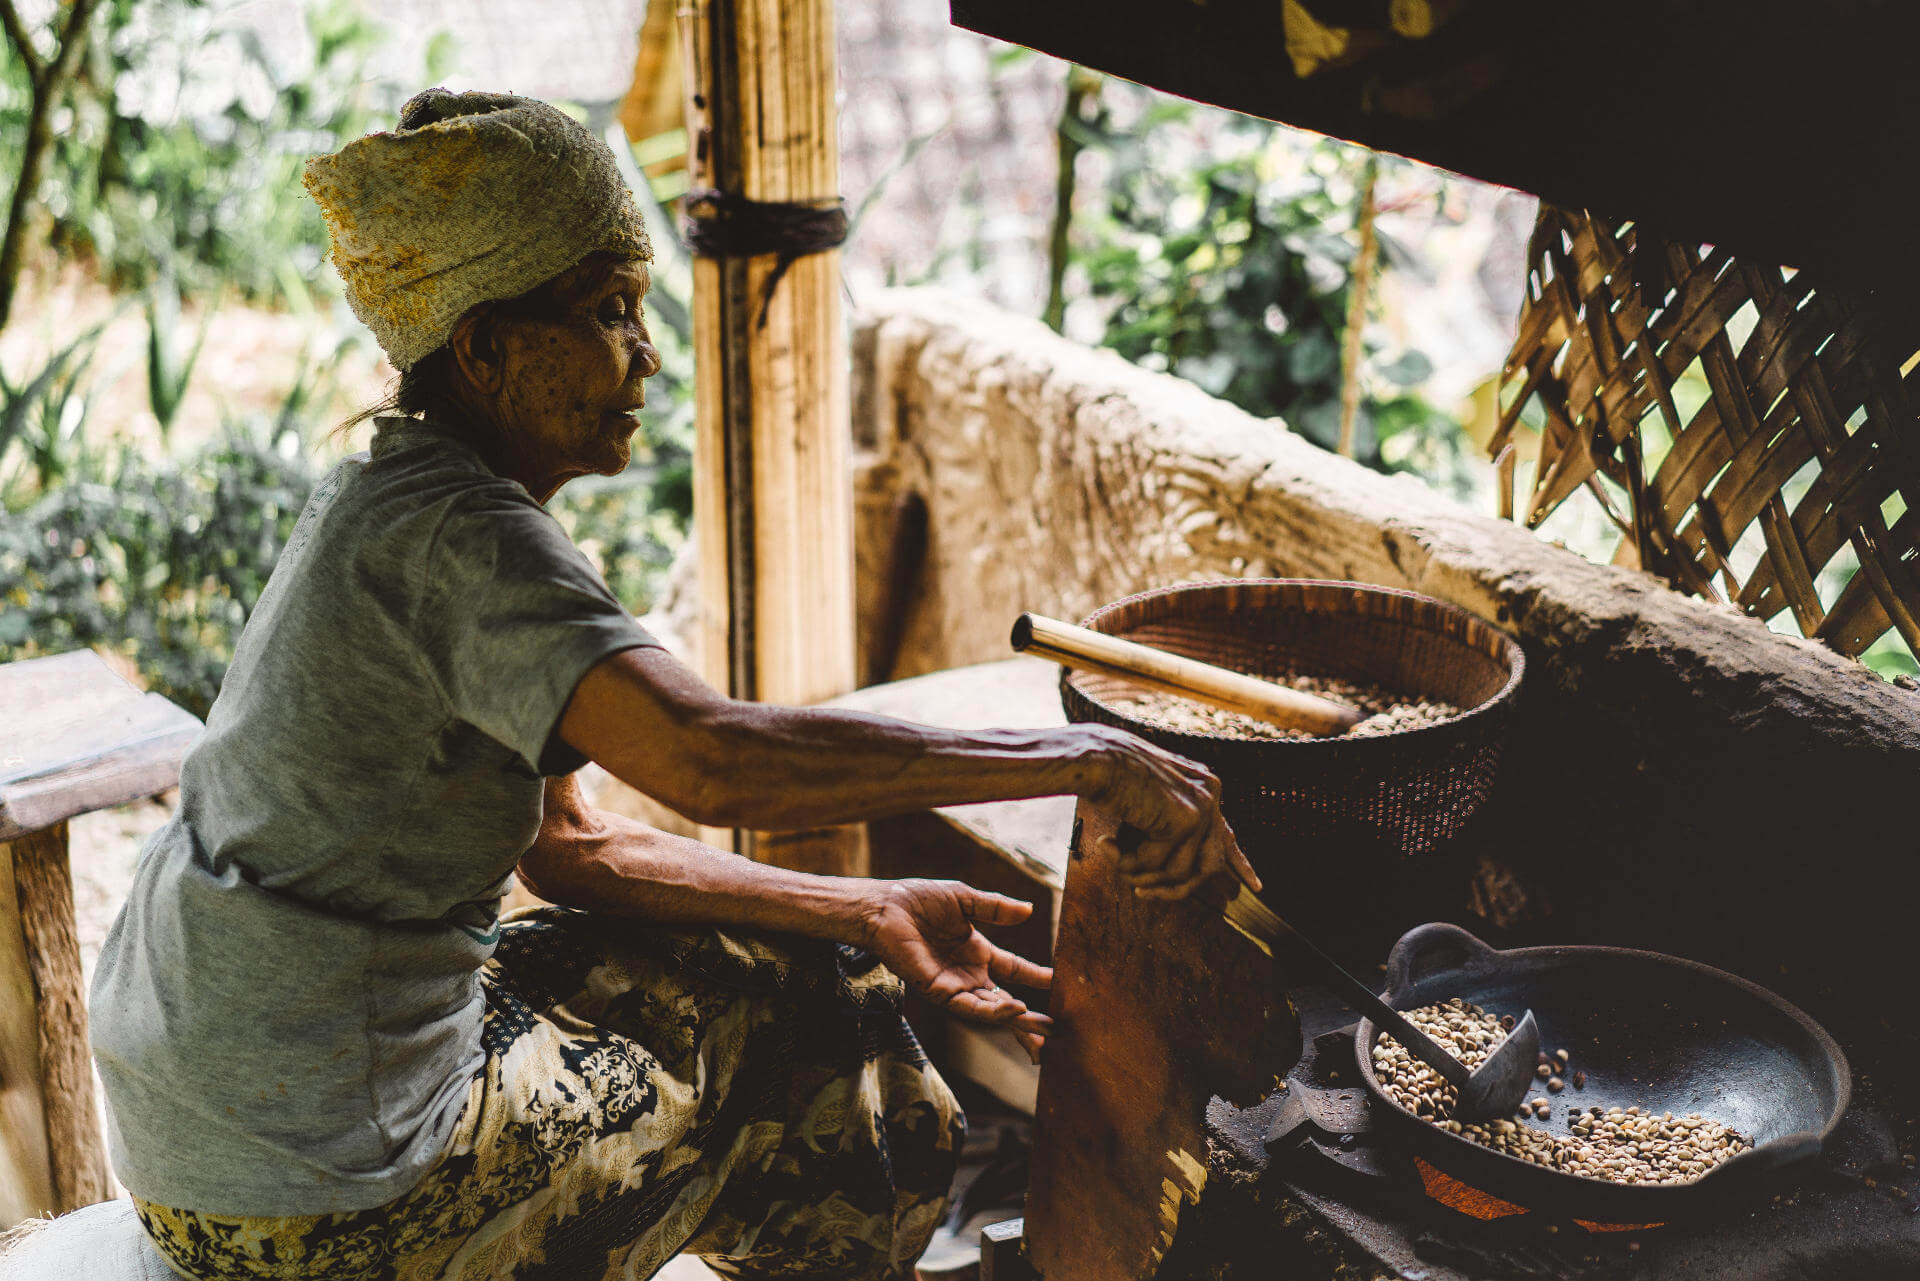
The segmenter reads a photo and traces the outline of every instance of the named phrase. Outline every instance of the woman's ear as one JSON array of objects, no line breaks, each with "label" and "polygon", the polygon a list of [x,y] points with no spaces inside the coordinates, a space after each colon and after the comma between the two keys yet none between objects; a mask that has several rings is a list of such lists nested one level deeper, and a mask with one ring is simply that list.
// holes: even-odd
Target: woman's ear
[{"label": "woman's ear", "polygon": [[469,310],[456,324],[447,343],[459,377],[473,390],[488,398],[499,393],[505,381],[503,347],[498,330],[498,319],[484,306]]}]

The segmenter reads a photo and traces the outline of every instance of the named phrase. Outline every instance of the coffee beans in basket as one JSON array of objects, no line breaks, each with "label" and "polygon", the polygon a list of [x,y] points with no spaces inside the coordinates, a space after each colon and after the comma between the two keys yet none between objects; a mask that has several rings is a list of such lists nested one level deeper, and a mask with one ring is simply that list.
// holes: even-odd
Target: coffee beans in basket
[{"label": "coffee beans in basket", "polygon": [[[1325,676],[1286,674],[1275,682],[1349,706],[1366,716],[1343,737],[1373,737],[1436,724],[1461,714],[1461,709],[1442,702],[1403,696],[1378,687]],[[1251,716],[1163,692],[1142,690],[1104,696],[1102,701],[1114,710],[1153,725],[1183,733],[1242,739],[1296,739],[1313,737],[1300,731],[1285,728]]]},{"label": "coffee beans in basket", "polygon": [[[1371,1051],[1375,1076],[1384,1092],[1417,1116],[1458,1135],[1512,1157],[1579,1176],[1626,1184],[1676,1184],[1690,1182],[1753,1144],[1730,1127],[1697,1114],[1652,1113],[1637,1107],[1570,1107],[1564,1135],[1529,1123],[1550,1116],[1552,1104],[1545,1096],[1523,1101],[1515,1119],[1496,1119],[1484,1124],[1461,1124],[1448,1116],[1458,1094],[1450,1084],[1386,1033],[1379,1034]],[[1457,998],[1405,1012],[1406,1019],[1470,1067],[1477,1067],[1508,1034],[1501,1018]],[[1542,1086],[1559,1079],[1571,1062],[1568,1051],[1541,1055]],[[1574,1073],[1576,1088],[1584,1087],[1585,1073]]]}]

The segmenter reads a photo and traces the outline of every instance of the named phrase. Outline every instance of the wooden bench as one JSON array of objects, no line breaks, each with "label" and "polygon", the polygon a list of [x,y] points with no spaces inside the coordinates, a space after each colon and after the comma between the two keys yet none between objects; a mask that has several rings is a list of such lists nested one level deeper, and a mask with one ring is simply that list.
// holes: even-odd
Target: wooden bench
[{"label": "wooden bench", "polygon": [[88,650],[0,665],[0,1228],[44,1212],[64,1212],[114,1195],[99,1132],[88,1046],[84,983],[76,936],[68,846],[68,819],[152,795],[177,784],[180,762],[202,727],[197,718],[158,695],[141,693]]},{"label": "wooden bench", "polygon": [[[1074,797],[1060,796],[948,807],[917,815],[869,824],[871,871],[876,876],[950,875],[984,888],[1035,902],[1035,915],[1027,925],[1000,935],[1007,946],[1044,963],[1050,958],[1075,811]],[[1059,727],[1067,724],[1059,694],[1059,666],[1038,659],[1020,658],[956,668],[861,689],[825,704],[954,729]],[[1010,1035],[952,1021],[943,1048],[947,1067],[1030,1114],[1039,1076]]]}]

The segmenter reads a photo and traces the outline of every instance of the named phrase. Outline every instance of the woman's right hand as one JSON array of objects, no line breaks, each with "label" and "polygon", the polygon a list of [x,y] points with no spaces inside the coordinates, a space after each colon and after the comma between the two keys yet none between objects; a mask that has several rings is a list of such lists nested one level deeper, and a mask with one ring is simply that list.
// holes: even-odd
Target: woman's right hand
[{"label": "woman's right hand", "polygon": [[[1097,763],[1090,785],[1080,793],[1087,801],[1144,835],[1135,849],[1115,848],[1123,872],[1141,897],[1183,898],[1219,876],[1230,874],[1256,892],[1262,885],[1220,810],[1221,782],[1204,766],[1122,730],[1096,723],[1071,726],[1070,733],[1090,734],[1096,742],[1090,758]],[[1114,845],[1116,838],[1108,835],[1103,841]]]}]

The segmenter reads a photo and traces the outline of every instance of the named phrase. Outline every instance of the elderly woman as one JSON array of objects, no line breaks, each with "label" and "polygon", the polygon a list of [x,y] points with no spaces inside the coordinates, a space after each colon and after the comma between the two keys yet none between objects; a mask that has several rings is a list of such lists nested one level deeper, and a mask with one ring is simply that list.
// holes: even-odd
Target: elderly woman
[{"label": "elderly woman", "polygon": [[[718,695],[663,650],[622,607],[542,505],[571,477],[620,472],[657,357],[643,320],[650,250],[641,219],[604,145],[557,110],[521,97],[433,90],[408,103],[398,126],[311,162],[306,183],[326,214],[347,296],[403,375],[367,453],[347,458],[316,488],[246,629],[204,735],[183,767],[179,813],[153,840],[101,958],[92,994],[94,1046],[110,1104],[111,1156],[156,1247],[180,1274],[198,1279],[644,1278],[684,1249],[729,1275],[860,1279],[906,1274],[940,1216],[963,1120],[901,1016],[903,982],[954,1015],[1007,1026],[1037,1058],[1049,1022],[1002,986],[1045,987],[1050,973],[995,946],[978,929],[1023,919],[1029,906],[952,881],[847,879],[784,872],[592,810],[572,775],[587,759],[701,823],[767,829],[846,823],[948,804],[1071,792],[1108,806],[1149,835],[1131,865],[1143,893],[1178,895],[1223,872],[1253,879],[1218,812],[1215,783],[1200,767],[1105,727],[958,734],[860,714],[746,704]],[[513,871],[554,906],[499,918]]]}]

